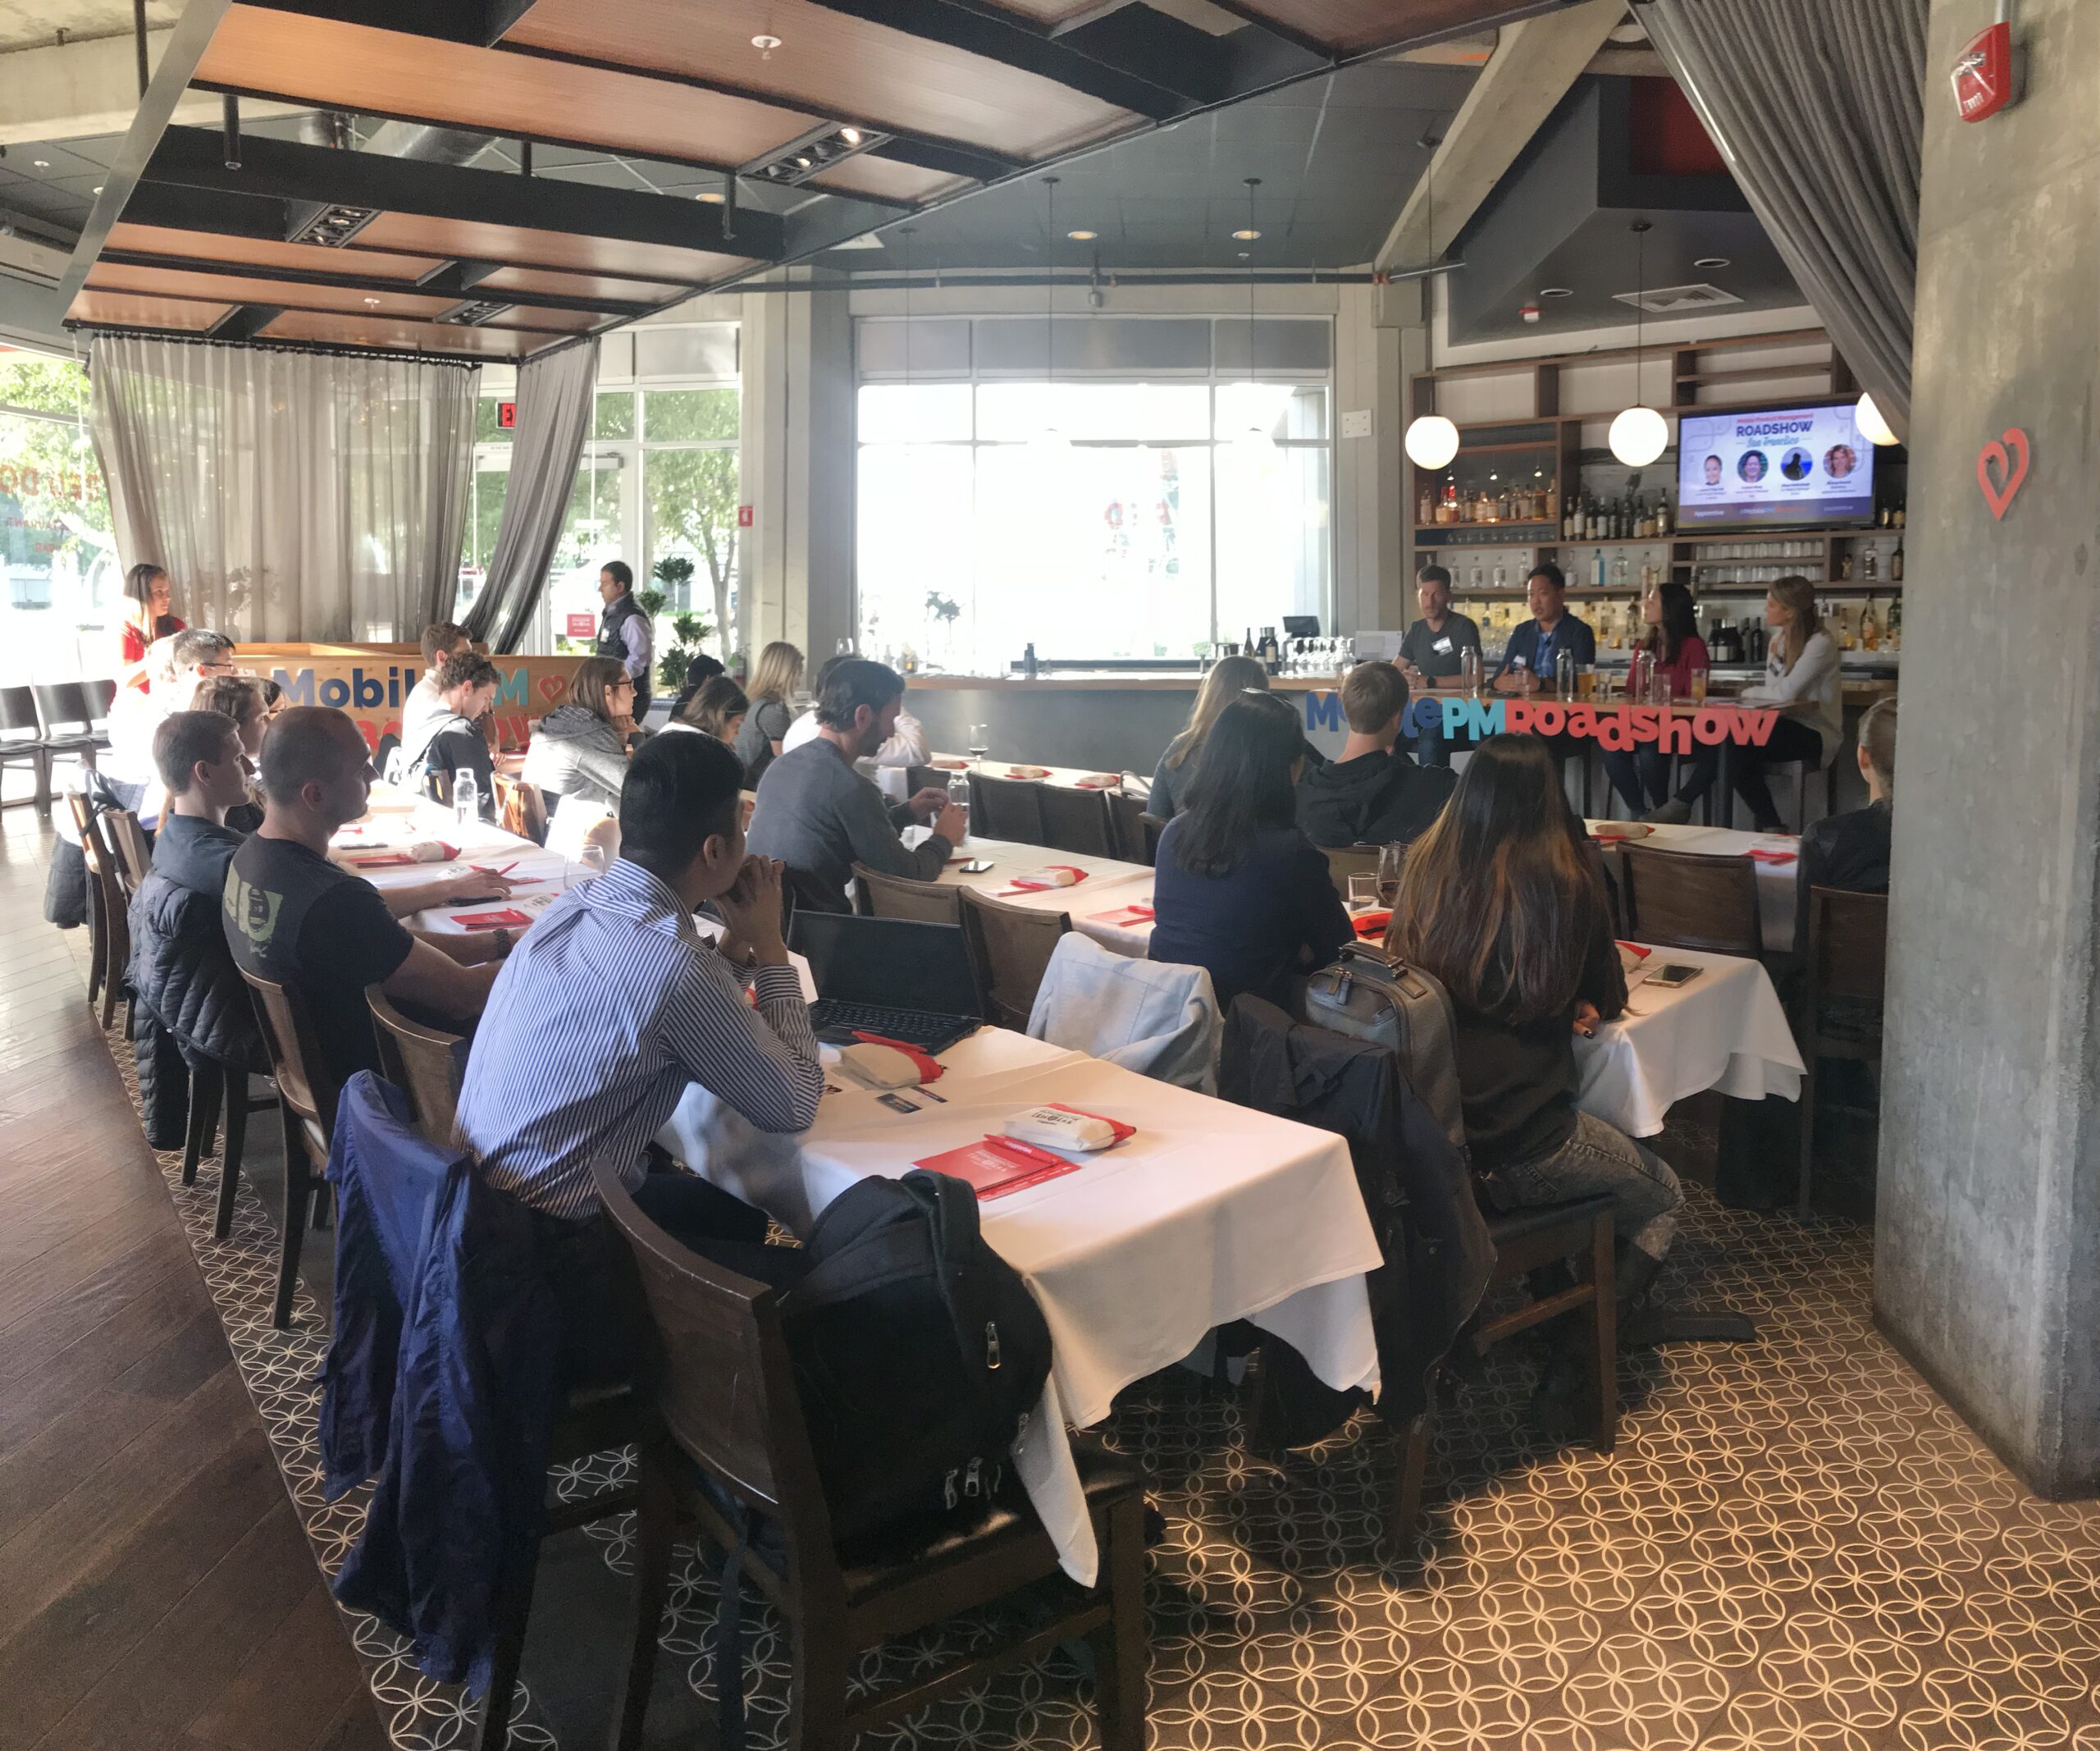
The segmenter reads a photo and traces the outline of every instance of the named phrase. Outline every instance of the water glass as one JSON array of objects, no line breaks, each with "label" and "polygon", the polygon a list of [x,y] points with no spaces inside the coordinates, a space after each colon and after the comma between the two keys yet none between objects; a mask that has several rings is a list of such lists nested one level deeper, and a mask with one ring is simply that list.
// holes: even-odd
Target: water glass
[{"label": "water glass", "polygon": [[1477,700],[1481,697],[1483,682],[1483,666],[1481,651],[1477,647],[1468,645],[1461,647],[1459,681],[1462,690],[1468,697]]},{"label": "water glass", "polygon": [[1376,872],[1351,873],[1347,878],[1348,906],[1351,911],[1369,910],[1378,903],[1380,896],[1380,878]]},{"label": "water glass", "polygon": [[1554,654],[1554,682],[1557,696],[1563,701],[1572,701],[1575,696],[1575,677],[1577,666],[1573,651],[1564,648]]},{"label": "water glass", "polygon": [[967,773],[956,772],[952,775],[947,785],[948,798],[951,803],[963,812],[966,823],[970,798]]}]

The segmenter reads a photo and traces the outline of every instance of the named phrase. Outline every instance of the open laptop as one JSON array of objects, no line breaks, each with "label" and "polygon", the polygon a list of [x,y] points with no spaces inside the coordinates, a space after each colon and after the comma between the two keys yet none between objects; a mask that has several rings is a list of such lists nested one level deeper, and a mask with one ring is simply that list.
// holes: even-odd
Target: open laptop
[{"label": "open laptop", "polygon": [[982,1026],[975,977],[960,926],[798,910],[790,928],[790,946],[806,958],[819,996],[810,1013],[819,1036],[847,1044],[856,1031],[883,1036],[936,1054]]}]

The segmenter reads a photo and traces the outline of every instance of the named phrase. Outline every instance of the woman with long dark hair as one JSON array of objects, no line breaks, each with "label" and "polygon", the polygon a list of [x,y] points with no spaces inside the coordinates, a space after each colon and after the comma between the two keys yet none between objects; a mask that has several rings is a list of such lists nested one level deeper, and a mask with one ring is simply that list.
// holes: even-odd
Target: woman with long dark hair
[{"label": "woman with long dark hair", "polygon": [[[1660,822],[1683,822],[1714,782],[1719,766],[1719,749],[1696,743],[1674,797],[1669,792],[1669,757],[1649,746],[1633,750],[1602,750],[1603,765],[1616,792],[1627,802],[1632,817]],[[1698,632],[1691,591],[1680,583],[1662,583],[1651,587],[1641,600],[1641,612],[1648,629],[1636,649],[1647,653],[1655,671],[1667,677],[1673,700],[1691,697],[1693,673],[1711,669],[1708,647]]]},{"label": "woman with long dark hair", "polygon": [[1151,959],[1208,969],[1221,1008],[1243,991],[1287,1005],[1294,981],[1325,963],[1352,937],[1352,926],[1331,879],[1326,857],[1296,825],[1296,786],[1307,750],[1296,711],[1279,697],[1253,691],[1226,705],[1209,726],[1202,760],[1189,784],[1185,807],[1162,832],[1155,869]]},{"label": "woman with long dark hair", "polygon": [[1487,1200],[1504,1211],[1609,1191],[1617,1202],[1620,1297],[1629,1301],[1650,1283],[1675,1237],[1682,1193],[1672,1168],[1652,1151],[1577,1107],[1573,1039],[1623,1011],[1627,990],[1612,933],[1609,903],[1582,823],[1566,803],[1554,760],[1539,738],[1500,734],[1480,744],[1441,816],[1408,853],[1388,937],[1388,949],[1442,981],[1454,1006],[1458,1072],[1472,1164]]},{"label": "woman with long dark hair", "polygon": [[151,683],[147,659],[148,649],[158,642],[186,629],[185,622],[171,612],[171,583],[165,569],[153,562],[143,561],[133,565],[126,574],[122,592],[126,608],[119,628],[118,684],[148,691]]},{"label": "woman with long dark hair", "polygon": [[631,725],[635,684],[618,658],[593,656],[582,659],[572,677],[563,703],[541,719],[533,731],[521,775],[540,789],[550,817],[555,813],[563,798],[579,796],[587,806],[616,811],[628,769],[628,738],[624,726]]}]

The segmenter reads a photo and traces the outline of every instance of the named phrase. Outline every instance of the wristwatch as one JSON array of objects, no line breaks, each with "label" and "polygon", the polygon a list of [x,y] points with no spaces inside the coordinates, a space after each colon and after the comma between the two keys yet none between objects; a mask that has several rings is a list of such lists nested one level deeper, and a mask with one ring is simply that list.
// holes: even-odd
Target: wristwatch
[{"label": "wristwatch", "polygon": [[509,927],[498,926],[494,933],[498,940],[498,958],[506,958],[513,948],[514,940]]}]

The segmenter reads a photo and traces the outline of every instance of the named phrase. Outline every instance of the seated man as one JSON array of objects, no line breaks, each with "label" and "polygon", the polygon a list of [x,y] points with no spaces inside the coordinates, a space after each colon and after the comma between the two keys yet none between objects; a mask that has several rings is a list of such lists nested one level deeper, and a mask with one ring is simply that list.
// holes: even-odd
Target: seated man
[{"label": "seated man", "polygon": [[[1432,564],[1423,566],[1418,578],[1418,598],[1422,615],[1408,629],[1402,644],[1399,665],[1411,687],[1432,687],[1459,682],[1467,648],[1481,656],[1480,635],[1476,622],[1451,609],[1451,576],[1442,565]],[[1449,767],[1451,751],[1438,728],[1416,731],[1416,754],[1424,766]]]},{"label": "seated man", "polygon": [[1806,958],[1810,889],[1818,886],[1874,894],[1888,892],[1892,830],[1892,791],[1898,724],[1898,701],[1892,697],[1879,702],[1861,717],[1858,729],[1857,764],[1870,798],[1866,807],[1829,816],[1811,824],[1802,834],[1797,876],[1797,899],[1795,951],[1797,957]]},{"label": "seated man", "polygon": [[158,815],[159,803],[153,738],[160,722],[174,711],[188,709],[200,682],[234,672],[234,642],[221,633],[189,628],[168,640],[167,675],[155,679],[150,689],[123,688],[112,706],[109,718],[110,748],[98,762],[98,770],[149,825]]},{"label": "seated man", "polygon": [[1493,680],[1495,691],[1506,693],[1554,690],[1559,653],[1569,652],[1577,670],[1592,667],[1596,661],[1596,637],[1591,626],[1566,610],[1566,578],[1559,565],[1543,560],[1527,578],[1527,601],[1533,617],[1513,629]]},{"label": "seated man", "polygon": [[[927,764],[931,757],[923,726],[911,713],[900,708],[894,732],[881,744],[871,758],[877,767],[902,768]],[[793,719],[783,740],[783,753],[815,739],[821,725],[814,704]],[[818,669],[812,694],[820,698],[828,678],[842,663],[856,659],[843,654],[829,658]]]},{"label": "seated man", "polygon": [[487,658],[469,649],[447,656],[435,678],[441,711],[424,715],[414,736],[404,735],[401,750],[405,784],[420,791],[433,773],[444,775],[446,797],[460,772],[470,773],[476,782],[482,817],[494,819],[494,775],[492,755],[482,725],[501,683],[501,674]]},{"label": "seated man", "polygon": [[[812,1124],[824,1087],[818,1049],[783,935],[779,866],[747,854],[741,821],[742,768],[733,752],[709,736],[654,738],[634,756],[620,798],[620,853],[605,874],[569,889],[545,912],[497,982],[471,1053],[458,1108],[459,1136],[474,1153],[486,1182],[563,1223],[578,1251],[563,1269],[573,1287],[572,1329],[591,1354],[590,1324],[614,1325],[617,1241],[599,1223],[592,1164],[608,1163],[651,1218],[696,1250],[764,1241],[763,1214],[692,1175],[646,1173],[644,1149],[696,1081],[763,1131],[792,1133]],[[692,916],[701,902],[712,901],[729,926],[718,947],[702,941]]]},{"label": "seated man", "polygon": [[282,711],[264,739],[260,765],[266,810],[262,825],[233,854],[223,897],[224,928],[236,963],[244,971],[295,989],[304,997],[316,1030],[323,1070],[337,1086],[359,1069],[381,1069],[365,987],[378,983],[390,997],[456,1030],[480,1013],[513,936],[509,930],[422,937],[401,926],[372,885],[331,862],[327,853],[336,830],[364,815],[374,773],[363,738],[352,719],[332,707],[297,706]]},{"label": "seated man", "polygon": [[[815,706],[819,728],[815,738],[774,758],[760,779],[749,840],[755,853],[782,861],[793,874],[798,901],[826,911],[848,912],[847,885],[856,861],[885,874],[925,881],[935,880],[965,831],[965,816],[942,789],[929,788],[892,808],[874,784],[855,770],[855,761],[873,757],[895,732],[906,684],[897,673],[880,663],[851,658],[831,670]],[[898,833],[902,826],[912,821],[933,823],[933,834],[915,852],[905,849]]]},{"label": "seated man", "polygon": [[1360,664],[1350,670],[1340,691],[1349,733],[1340,759],[1304,773],[1298,788],[1299,825],[1322,848],[1410,843],[1435,821],[1456,784],[1449,767],[1424,767],[1396,748],[1409,699],[1408,684],[1395,665],[1378,660]]},{"label": "seated man", "polygon": [[402,743],[421,742],[422,730],[431,721],[446,715],[448,711],[438,683],[439,674],[448,657],[473,649],[472,640],[463,629],[447,620],[427,624],[422,635],[421,647],[425,672],[403,703],[400,730]]}]

